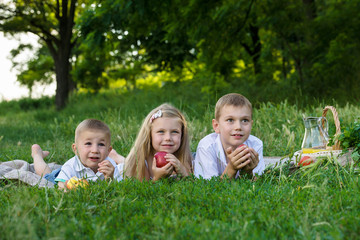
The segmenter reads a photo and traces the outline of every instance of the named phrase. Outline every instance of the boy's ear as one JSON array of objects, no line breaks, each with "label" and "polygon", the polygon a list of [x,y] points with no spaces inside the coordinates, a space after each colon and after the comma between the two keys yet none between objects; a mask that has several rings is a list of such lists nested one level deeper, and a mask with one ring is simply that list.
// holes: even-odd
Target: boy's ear
[{"label": "boy's ear", "polygon": [[75,155],[77,154],[76,150],[76,146],[74,142],[72,145],[72,148]]},{"label": "boy's ear", "polygon": [[110,153],[113,148],[112,147],[111,145],[108,150],[108,153]]},{"label": "boy's ear", "polygon": [[219,133],[219,124],[217,120],[215,119],[212,120],[212,125],[215,132],[218,133]]}]

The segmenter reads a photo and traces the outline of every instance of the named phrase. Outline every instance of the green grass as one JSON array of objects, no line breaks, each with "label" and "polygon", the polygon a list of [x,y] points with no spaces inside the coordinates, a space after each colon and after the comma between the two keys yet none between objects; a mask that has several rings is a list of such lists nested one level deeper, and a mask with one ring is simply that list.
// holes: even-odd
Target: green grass
[{"label": "green grass", "polygon": [[359,197],[359,173],[336,169],[335,165],[328,164],[327,169],[321,168],[316,170],[316,174],[306,175],[303,171],[290,176],[275,170],[268,172],[255,183],[245,178],[236,181],[202,180],[186,179],[178,182],[162,181],[155,184],[128,180],[120,183],[92,183],[89,189],[63,193],[55,189],[36,189],[16,184],[2,185],[0,197],[2,205],[0,227],[3,239],[34,239],[41,238],[50,239],[58,237],[60,239],[137,239],[141,238],[152,239],[244,239],[274,238],[283,239],[356,239],[360,230],[358,207],[360,203]]},{"label": "green grass", "polygon": [[[64,193],[55,189],[41,189],[27,186],[18,182],[0,182],[0,239],[193,239],[357,239],[360,231],[360,197],[359,171],[355,168],[338,166],[329,158],[312,166],[303,168],[291,174],[289,165],[278,166],[273,169],[267,169],[264,175],[255,183],[248,179],[241,179],[233,181],[221,181],[216,178],[209,181],[190,178],[179,181],[164,180],[154,184],[129,180],[119,183],[93,182],[88,189]],[[88,95],[75,95],[71,97],[68,107],[57,113],[51,103],[47,102],[33,104],[31,100],[23,100],[21,106],[18,102],[0,103],[0,161],[22,159],[31,162],[30,148],[33,143],[38,143],[52,154],[46,161],[63,163],[72,156],[71,146],[75,127],[83,119],[92,117],[100,119],[109,125],[113,133],[112,138],[113,147],[124,156],[128,153],[135,138],[141,122],[150,110],[163,102],[169,102],[180,108],[187,116],[191,132],[191,147],[194,152],[199,140],[212,131],[211,123],[215,99],[202,97],[198,99],[155,91],[139,92],[118,95],[113,93],[100,94],[95,97]],[[285,101],[281,103],[269,103],[257,104],[254,109],[254,123],[252,133],[264,141],[264,155],[269,156],[279,156],[290,155],[300,147],[304,131],[302,116],[321,116],[323,107],[328,103],[304,106],[300,108]],[[348,125],[360,117],[360,107],[352,105],[334,105],[338,110],[342,125]],[[327,116],[332,127],[332,116],[329,112]]]}]

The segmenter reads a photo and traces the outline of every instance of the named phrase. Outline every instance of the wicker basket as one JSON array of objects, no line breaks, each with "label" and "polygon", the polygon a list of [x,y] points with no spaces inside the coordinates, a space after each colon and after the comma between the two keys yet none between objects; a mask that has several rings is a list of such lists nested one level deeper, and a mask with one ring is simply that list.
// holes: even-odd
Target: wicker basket
[{"label": "wicker basket", "polygon": [[[341,134],[341,130],[340,123],[337,111],[336,111],[335,107],[331,106],[327,106],[323,109],[323,113],[322,116],[325,117],[326,117],[327,111],[330,110],[332,111],[335,125],[336,129],[335,138],[335,142],[333,146],[331,146],[333,150],[341,150],[340,143],[340,141],[338,141],[337,136],[339,136]],[[324,128],[324,119],[322,122]]]}]

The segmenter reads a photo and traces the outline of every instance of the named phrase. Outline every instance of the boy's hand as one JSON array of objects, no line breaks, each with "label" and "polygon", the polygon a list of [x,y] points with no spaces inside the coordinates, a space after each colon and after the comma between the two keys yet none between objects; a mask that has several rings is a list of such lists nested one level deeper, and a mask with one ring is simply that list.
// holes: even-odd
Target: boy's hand
[{"label": "boy's hand", "polygon": [[185,167],[173,154],[168,153],[165,155],[165,159],[169,162],[171,163],[174,168],[174,171],[178,174],[176,175],[184,176],[188,176],[189,174],[189,173]]},{"label": "boy's hand", "polygon": [[234,151],[229,147],[226,152],[227,152],[227,156],[229,160],[229,163],[231,163],[235,170],[239,170],[243,168],[248,164],[250,163],[251,154],[249,148],[245,145],[235,149]]},{"label": "boy's hand", "polygon": [[242,168],[242,170],[251,175],[254,168],[256,168],[259,162],[259,154],[252,148],[248,147],[248,149],[250,153],[250,161],[247,165]]},{"label": "boy's hand", "polygon": [[229,160],[229,162],[223,174],[224,176],[225,172],[230,178],[236,177],[235,176],[238,170],[242,169],[243,172],[252,175],[252,172],[254,168],[256,168],[259,162],[259,155],[253,148],[247,147],[246,145],[238,148],[233,151],[230,147],[226,149],[227,157]]},{"label": "boy's hand", "polygon": [[67,192],[67,188],[66,187],[65,182],[60,182],[59,180],[58,185],[58,189],[60,189],[66,192]]},{"label": "boy's hand", "polygon": [[105,160],[101,162],[97,165],[99,166],[98,171],[104,174],[106,180],[109,179],[113,179],[113,175],[114,175],[115,168],[111,163],[109,160]]},{"label": "boy's hand", "polygon": [[174,170],[174,166],[170,162],[166,164],[166,165],[161,168],[158,168],[156,165],[156,160],[154,156],[152,165],[153,179],[155,181],[161,179],[161,178],[170,176]]},{"label": "boy's hand", "polygon": [[251,155],[249,151],[247,146],[241,146],[233,151],[231,147],[230,147],[226,149],[226,153],[227,157],[229,160],[228,164],[222,176],[222,178],[225,173],[229,178],[234,178],[238,170],[241,169],[250,163],[250,159]]}]

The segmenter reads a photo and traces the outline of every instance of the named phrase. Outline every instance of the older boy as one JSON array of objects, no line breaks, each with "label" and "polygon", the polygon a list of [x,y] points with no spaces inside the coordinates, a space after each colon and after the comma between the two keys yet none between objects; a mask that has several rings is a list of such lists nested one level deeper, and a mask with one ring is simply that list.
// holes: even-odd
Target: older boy
[{"label": "older boy", "polygon": [[75,156],[69,160],[61,167],[61,170],[56,177],[56,171],[52,172],[43,159],[48,155],[48,152],[42,150],[39,145],[35,144],[32,147],[32,154],[34,161],[35,172],[39,175],[45,174],[45,178],[53,182],[57,182],[60,188],[65,188],[65,181],[73,177],[84,178],[93,181],[114,178],[120,181],[121,178],[115,162],[108,157],[109,154],[112,149],[111,144],[111,139],[110,130],[106,124],[101,121],[94,119],[86,119],[78,125],[75,131],[75,142],[72,146]]},{"label": "older boy", "polygon": [[255,174],[261,175],[265,168],[263,157],[263,144],[261,140],[254,136],[250,135],[253,122],[252,117],[252,106],[249,100],[240,94],[234,93],[230,93],[220,98],[216,104],[215,109],[215,117],[212,121],[213,128],[215,132],[208,135],[199,142],[194,163],[194,173],[196,177],[201,177],[208,179],[214,176],[220,176],[223,178],[225,175],[231,179],[239,176],[240,173]]}]

